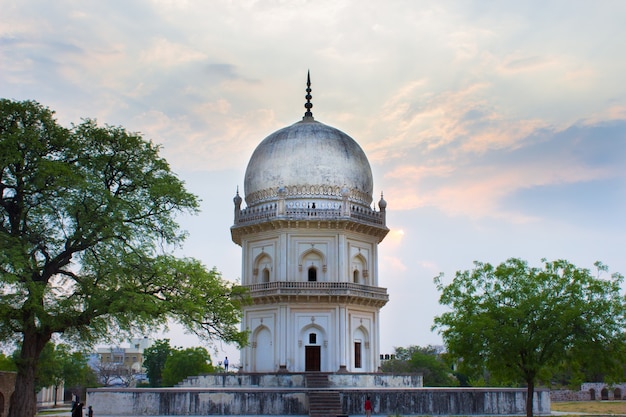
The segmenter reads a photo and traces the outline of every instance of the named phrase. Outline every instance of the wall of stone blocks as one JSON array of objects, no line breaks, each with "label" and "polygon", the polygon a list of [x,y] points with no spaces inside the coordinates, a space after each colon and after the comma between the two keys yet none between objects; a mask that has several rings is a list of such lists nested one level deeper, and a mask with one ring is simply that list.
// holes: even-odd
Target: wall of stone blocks
[{"label": "wall of stone blocks", "polygon": [[[265,389],[245,387],[239,388],[167,388],[115,389],[111,388],[89,389],[87,393],[87,405],[91,405],[99,417],[148,416],[168,416],[249,415],[304,416],[309,414],[308,394],[312,389],[277,388]],[[368,389],[348,388],[343,389],[331,388],[340,392],[343,415],[364,415],[363,402],[367,394],[371,396],[376,415],[450,415],[525,415],[525,389],[482,388],[478,389],[454,388],[372,388]],[[535,415],[550,415],[550,399],[548,390],[537,390],[533,407]]]},{"label": "wall of stone blocks", "polygon": [[16,372],[10,372],[0,371],[0,417],[7,416],[10,403],[10,398],[14,391],[16,376]]}]

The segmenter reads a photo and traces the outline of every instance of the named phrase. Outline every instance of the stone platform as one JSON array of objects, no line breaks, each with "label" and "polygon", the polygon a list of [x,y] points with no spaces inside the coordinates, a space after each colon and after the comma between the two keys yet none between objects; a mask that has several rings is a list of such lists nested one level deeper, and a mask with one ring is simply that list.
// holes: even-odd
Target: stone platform
[{"label": "stone platform", "polygon": [[[364,415],[363,403],[367,395],[371,397],[374,415],[525,415],[525,389],[489,388],[421,388],[421,375],[357,374],[326,374],[328,386],[307,386],[307,374],[285,374],[214,374],[191,378],[174,388],[100,388],[87,390],[87,404],[92,405],[98,417],[147,416],[180,416],[234,415],[243,416],[266,415],[301,416],[322,415],[313,413],[311,400],[313,393],[333,392],[339,397],[336,409],[328,410],[325,415]],[[549,390],[536,390],[533,410],[536,415],[550,415]]]}]

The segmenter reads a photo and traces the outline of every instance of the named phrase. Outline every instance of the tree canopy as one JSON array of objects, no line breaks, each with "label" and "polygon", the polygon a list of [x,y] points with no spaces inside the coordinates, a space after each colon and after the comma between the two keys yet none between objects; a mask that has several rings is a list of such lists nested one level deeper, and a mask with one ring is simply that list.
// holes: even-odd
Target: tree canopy
[{"label": "tree canopy", "polygon": [[396,347],[393,359],[386,360],[382,363],[381,367],[384,372],[417,373],[422,374],[424,386],[432,387],[441,386],[458,386],[459,382],[454,375],[450,365],[446,361],[444,356],[441,351],[432,346],[423,347],[417,346],[409,346],[408,348],[400,347]]},{"label": "tree canopy", "polygon": [[532,267],[521,259],[510,259],[496,266],[486,263],[474,262],[474,270],[458,271],[453,281],[447,285],[443,285],[443,275],[436,277],[435,282],[441,294],[440,303],[452,309],[435,318],[434,328],[439,330],[451,356],[457,359],[462,373],[479,377],[487,370],[494,380],[504,383],[525,383],[527,387],[527,415],[532,416],[532,404],[535,384],[539,381],[549,381],[552,375],[562,369],[564,363],[579,363],[581,369],[586,369],[591,361],[608,376],[623,377],[623,364],[626,359],[626,299],[622,294],[623,275],[616,273],[604,278],[607,267],[596,262],[597,275],[592,274],[590,270],[578,267],[564,260],[550,262],[543,260],[543,267]]},{"label": "tree canopy", "polygon": [[155,341],[151,346],[145,349],[143,354],[144,358],[143,365],[146,369],[146,374],[151,387],[161,387],[163,379],[162,374],[166,361],[171,355],[175,348],[171,347],[169,339],[161,339]]},{"label": "tree canopy", "polygon": [[198,198],[188,191],[159,154],[159,147],[122,127],[100,126],[89,118],[70,128],[59,127],[51,110],[33,101],[15,101],[0,99],[0,341],[21,340],[20,356],[17,361],[16,389],[9,413],[9,417],[29,417],[35,414],[35,374],[40,354],[54,333],[73,343],[93,343],[111,334],[129,334],[166,325],[170,319],[180,322],[188,329],[209,340],[218,339],[244,345],[248,335],[239,331],[240,305],[245,296],[245,290],[224,280],[216,270],[207,270],[198,260],[175,258],[172,253],[186,238],[175,219],[179,213],[198,213]]},{"label": "tree canopy", "polygon": [[166,360],[162,372],[162,386],[173,386],[181,382],[188,377],[213,372],[214,368],[211,359],[210,355],[206,349],[201,347],[194,347],[183,349],[174,349]]}]

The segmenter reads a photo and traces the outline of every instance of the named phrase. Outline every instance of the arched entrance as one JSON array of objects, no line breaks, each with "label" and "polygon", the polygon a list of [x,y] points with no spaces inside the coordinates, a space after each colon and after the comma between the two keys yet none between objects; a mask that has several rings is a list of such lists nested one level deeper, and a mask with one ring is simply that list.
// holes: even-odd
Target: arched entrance
[{"label": "arched entrance", "polygon": [[319,372],[322,368],[322,348],[323,334],[322,330],[315,325],[313,325],[303,329],[302,338],[304,342],[304,364],[305,372]]}]

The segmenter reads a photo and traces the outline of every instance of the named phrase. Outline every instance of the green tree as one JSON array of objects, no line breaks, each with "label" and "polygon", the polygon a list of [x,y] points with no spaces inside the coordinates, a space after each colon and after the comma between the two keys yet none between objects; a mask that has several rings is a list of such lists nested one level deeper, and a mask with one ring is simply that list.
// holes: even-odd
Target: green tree
[{"label": "green tree", "polygon": [[429,347],[430,348],[420,349],[413,353],[409,361],[409,366],[412,372],[417,372],[423,374],[424,385],[432,387],[451,386],[459,386],[458,380],[454,376],[451,368],[444,360],[440,353]]},{"label": "green tree", "polygon": [[182,212],[197,213],[198,202],[159,155],[159,147],[122,127],[98,126],[94,120],[85,120],[69,129],[58,126],[52,111],[33,101],[18,102],[2,99],[0,103],[0,341],[13,341],[20,336],[22,348],[18,359],[15,391],[11,401],[9,417],[33,417],[36,411],[35,380],[40,354],[53,335],[57,334],[74,345],[92,344],[110,334],[127,336],[165,325],[172,319],[210,341],[216,338],[245,345],[248,335],[239,331],[240,305],[246,291],[223,280],[216,270],[209,271],[197,260],[175,258],[171,253],[185,238],[175,219]]},{"label": "green tree", "polygon": [[68,345],[60,343],[57,347],[62,365],[62,373],[66,389],[71,388],[77,391],[82,391],[88,387],[95,387],[99,386],[95,372],[89,365],[89,354],[83,351],[72,351]]},{"label": "green tree", "polygon": [[390,360],[384,361],[381,367],[384,372],[422,373],[424,386],[458,386],[458,381],[454,376],[450,366],[445,362],[444,357],[438,349],[432,346],[423,347],[417,346],[409,346],[408,348],[400,347],[395,348],[394,358]]},{"label": "green tree", "polygon": [[174,349],[170,345],[169,339],[156,340],[150,347],[144,350],[144,356],[143,365],[146,369],[146,373],[151,387],[158,387],[162,386],[162,373],[167,359],[171,356]]},{"label": "green tree", "polygon": [[440,330],[450,355],[459,360],[459,364],[468,375],[481,375],[486,369],[492,378],[503,383],[525,383],[527,389],[526,404],[527,416],[532,416],[534,388],[538,381],[549,381],[552,375],[559,370],[564,362],[581,364],[581,370],[592,360],[608,375],[621,377],[623,373],[622,365],[626,359],[626,299],[621,293],[622,275],[616,273],[605,279],[599,275],[608,268],[596,262],[598,273],[596,277],[587,269],[579,268],[564,260],[545,262],[541,268],[531,267],[521,259],[510,259],[495,267],[487,263],[474,262],[474,270],[458,271],[453,281],[447,287],[443,283],[443,274],[435,278],[442,305],[449,306],[451,310],[435,318],[434,328]]},{"label": "green tree", "polygon": [[38,392],[43,388],[48,387],[56,387],[64,382],[63,369],[63,358],[53,342],[49,341],[44,347],[41,353],[38,361],[39,365],[36,372],[35,391]]},{"label": "green tree", "polygon": [[12,372],[17,371],[17,367],[16,367],[14,359],[10,356],[6,356],[4,353],[0,352],[0,371],[8,371]]},{"label": "green tree", "polygon": [[182,381],[187,377],[213,372],[213,368],[210,355],[206,349],[201,347],[183,349],[175,349],[167,359],[162,372],[162,386],[172,386]]}]

